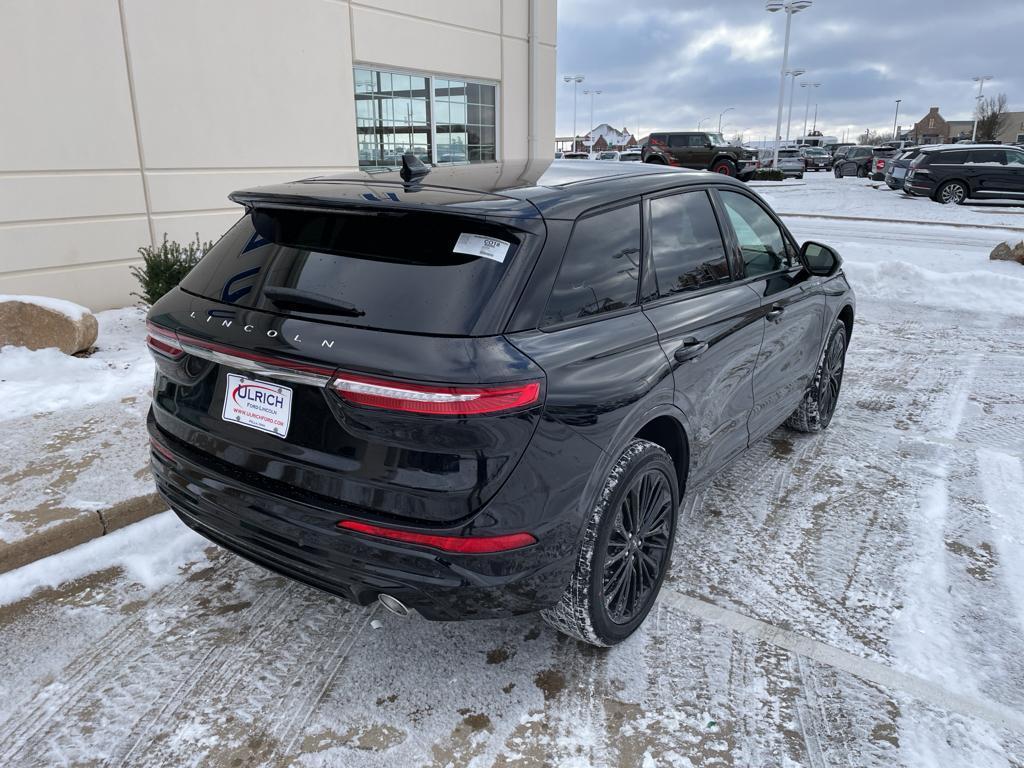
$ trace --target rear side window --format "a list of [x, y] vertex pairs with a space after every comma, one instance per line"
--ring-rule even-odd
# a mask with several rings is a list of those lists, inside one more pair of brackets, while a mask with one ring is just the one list
[[712, 205], [706, 191], [697, 191], [657, 198], [650, 201], [651, 250], [659, 296], [664, 297], [729, 281], [730, 277], [726, 253]]
[[669, 136], [669, 146], [673, 148], [678, 148], [690, 146], [690, 136], [676, 134]]
[[925, 162], [932, 165], [939, 164], [962, 164], [966, 162], [969, 154], [967, 150], [952, 151], [935, 153], [930, 153], [930, 160]]
[[972, 164], [1006, 165], [1006, 151], [998, 149], [978, 149], [971, 151], [968, 162]]
[[591, 216], [577, 221], [546, 307], [542, 323], [543, 327], [586, 318], [630, 307], [636, 303], [639, 276], [640, 236], [640, 204], [634, 204]]
[[[423, 213], [389, 212], [325, 212], [276, 209], [271, 211], [257, 210], [241, 219], [182, 281], [182, 289], [229, 305], [291, 315], [310, 315], [325, 321], [379, 329], [450, 335], [486, 332], [478, 326], [507, 267], [521, 245], [523, 233], [467, 217]], [[500, 260], [458, 251], [485, 249], [493, 256], [503, 254]]]

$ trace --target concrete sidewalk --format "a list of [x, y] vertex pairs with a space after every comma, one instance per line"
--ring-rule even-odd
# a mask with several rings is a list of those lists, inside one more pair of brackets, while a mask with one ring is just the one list
[[144, 418], [150, 400], [146, 398], [129, 397], [84, 408], [28, 416], [2, 423], [5, 439], [0, 447], [0, 573], [5, 572], [88, 541], [167, 508], [156, 495], [149, 471], [149, 450]]

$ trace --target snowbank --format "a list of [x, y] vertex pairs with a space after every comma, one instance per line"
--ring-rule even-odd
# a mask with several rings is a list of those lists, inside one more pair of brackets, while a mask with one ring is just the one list
[[0, 348], [0, 400], [5, 406], [0, 413], [0, 422], [26, 415], [78, 408], [97, 403], [147, 395], [152, 384], [154, 366], [145, 345], [145, 313], [139, 307], [98, 312], [99, 333], [94, 354], [86, 358], [69, 356], [53, 348], [34, 350], [10, 346]]

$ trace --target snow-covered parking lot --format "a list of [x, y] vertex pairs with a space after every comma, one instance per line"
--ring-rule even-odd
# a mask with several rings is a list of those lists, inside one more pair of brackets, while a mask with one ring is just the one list
[[810, 174], [803, 185], [765, 186], [761, 192], [786, 218], [797, 238], [823, 240], [839, 249], [858, 294], [858, 314], [838, 413], [827, 432], [810, 436], [780, 429], [750, 449], [706, 490], [686, 498], [670, 577], [652, 616], [634, 638], [607, 652], [556, 635], [535, 616], [475, 623], [436, 624], [357, 607], [281, 578], [207, 545], [166, 513], [0, 579], [0, 765], [457, 766], [1021, 766], [1024, 754], [1024, 266], [987, 260], [994, 244], [1024, 238], [1024, 206], [943, 206], [899, 195], [862, 180]]

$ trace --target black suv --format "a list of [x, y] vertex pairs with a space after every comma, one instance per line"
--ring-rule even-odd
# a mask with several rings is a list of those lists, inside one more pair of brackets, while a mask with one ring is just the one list
[[729, 460], [784, 422], [805, 432], [826, 428], [837, 404], [855, 300], [834, 250], [812, 242], [800, 247], [762, 199], [732, 179], [641, 164], [556, 162], [533, 171], [528, 164], [438, 168], [408, 182], [395, 173], [325, 177], [232, 193], [247, 212], [176, 288], [151, 307], [148, 342], [158, 367], [148, 424], [157, 489], [187, 525], [226, 548], [265, 567], [364, 605], [377, 600], [399, 614], [414, 608], [429, 620], [493, 617], [540, 610], [552, 625], [584, 641], [607, 646], [626, 638], [645, 619], [668, 568], [683, 490], [705, 484]]
[[747, 181], [752, 178], [758, 167], [757, 152], [739, 146], [729, 145], [720, 133], [706, 132], [663, 132], [650, 134], [648, 142], [644, 145], [641, 155], [643, 162], [654, 163], [699, 170], [708, 170]]
[[868, 176], [871, 162], [873, 149], [869, 146], [850, 146], [843, 153], [837, 152], [833, 160], [833, 171], [836, 178], [842, 178], [846, 176], [855, 176], [863, 178]]
[[1024, 200], [1024, 150], [1007, 145], [973, 145], [949, 147], [922, 148], [920, 154], [912, 160], [903, 188], [908, 194], [927, 196], [941, 203], [960, 204], [971, 198]]

